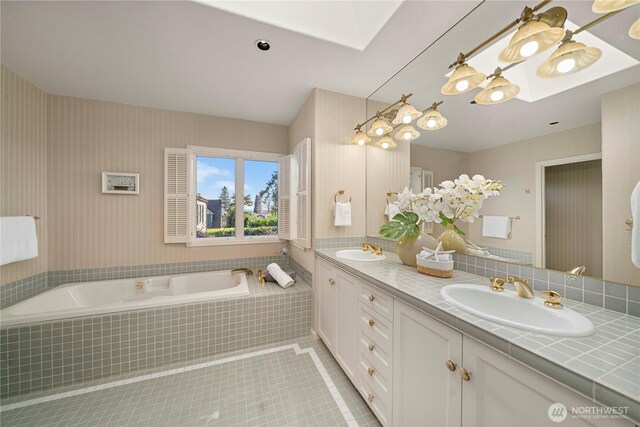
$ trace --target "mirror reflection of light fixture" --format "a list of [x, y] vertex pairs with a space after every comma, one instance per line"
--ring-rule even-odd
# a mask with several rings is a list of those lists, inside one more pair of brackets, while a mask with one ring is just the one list
[[421, 117], [423, 113], [415, 109], [412, 105], [405, 102], [400, 108], [397, 113], [396, 117], [393, 119], [392, 124], [398, 125], [399, 124], [408, 124], [415, 119]]
[[432, 104], [432, 105], [417, 122], [417, 126], [423, 129], [428, 130], [438, 130], [444, 128], [447, 124], [447, 120], [436, 108], [443, 102], [436, 102]]
[[351, 144], [358, 145], [362, 146], [368, 144], [372, 140], [361, 130], [360, 126], [358, 126], [354, 135], [351, 140]]
[[640, 0], [595, 0], [592, 6], [592, 11], [599, 14], [612, 12], [624, 9], [640, 2]]
[[582, 43], [569, 39], [561, 44], [555, 52], [538, 67], [536, 73], [539, 77], [546, 78], [551, 78], [573, 73], [588, 67], [593, 64], [601, 57], [602, 53], [600, 49], [593, 47], [589, 47]]
[[516, 32], [505, 49], [499, 54], [499, 60], [508, 63], [513, 63], [522, 61], [530, 57], [551, 47], [561, 41], [565, 35], [565, 28], [553, 27], [544, 22], [531, 20], [523, 24]]
[[503, 77], [501, 75], [502, 70], [499, 68], [494, 72], [492, 81], [481, 91], [477, 94], [474, 99], [476, 103], [484, 105], [490, 105], [497, 104], [508, 101], [517, 95], [520, 90], [519, 86], [513, 84]]
[[391, 150], [396, 148], [397, 147], [397, 143], [387, 134], [378, 140], [375, 144], [376, 147], [379, 148], [386, 150]]
[[464, 62], [464, 57], [461, 53], [462, 62], [458, 64], [446, 84], [442, 86], [441, 93], [445, 95], [454, 95], [466, 92], [475, 88], [479, 85], [486, 79], [486, 75], [476, 71], [475, 69]]
[[367, 135], [372, 136], [381, 136], [390, 132], [393, 130], [393, 127], [388, 124], [384, 119], [378, 116], [367, 133]]
[[395, 138], [399, 140], [410, 141], [417, 139], [420, 135], [420, 134], [413, 126], [409, 125], [403, 125], [395, 135]]
[[628, 33], [631, 38], [636, 39], [640, 39], [640, 19], [638, 19], [630, 28]]

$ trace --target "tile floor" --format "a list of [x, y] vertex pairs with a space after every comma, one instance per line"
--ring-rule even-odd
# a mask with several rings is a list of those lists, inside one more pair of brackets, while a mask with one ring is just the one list
[[187, 426], [380, 426], [374, 416], [321, 341], [304, 338], [243, 351], [127, 375], [5, 399], [0, 407], [0, 419], [3, 426], [97, 426], [102, 425]]

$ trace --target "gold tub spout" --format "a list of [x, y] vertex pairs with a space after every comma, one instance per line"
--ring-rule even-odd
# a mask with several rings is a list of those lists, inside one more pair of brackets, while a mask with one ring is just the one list
[[240, 273], [244, 273], [248, 275], [248, 276], [252, 276], [253, 275], [253, 271], [247, 268], [236, 268], [238, 269], [233, 269], [231, 270], [231, 274]]

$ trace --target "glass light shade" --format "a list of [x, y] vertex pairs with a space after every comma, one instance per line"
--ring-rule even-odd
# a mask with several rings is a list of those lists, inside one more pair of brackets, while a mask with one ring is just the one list
[[562, 40], [565, 34], [565, 29], [556, 27], [552, 27], [545, 23], [538, 21], [528, 21], [518, 29], [510, 41], [508, 46], [500, 53], [499, 60], [508, 63], [512, 63], [519, 62], [535, 54], [543, 51], [551, 47]]
[[430, 109], [425, 112], [424, 116], [419, 119], [416, 124], [419, 127], [426, 130], [437, 130], [442, 128], [447, 125], [447, 118], [443, 117], [441, 113], [434, 109]]
[[410, 104], [404, 103], [398, 111], [396, 116], [391, 123], [397, 125], [402, 123], [407, 124], [413, 120], [422, 116], [422, 112], [417, 110]]
[[375, 145], [378, 149], [379, 148], [386, 150], [391, 150], [396, 148], [397, 144], [389, 135], [385, 135], [376, 142]]
[[371, 140], [363, 131], [359, 130], [353, 135], [351, 142], [351, 144], [358, 145], [365, 145], [372, 141]]
[[592, 6], [592, 10], [594, 13], [598, 13], [602, 14], [620, 10], [636, 4], [640, 2], [640, 0], [595, 0]]
[[517, 85], [510, 83], [508, 80], [501, 76], [495, 76], [492, 80], [484, 89], [475, 96], [476, 103], [486, 105], [490, 105], [505, 102], [513, 98], [519, 93], [520, 89]]
[[628, 33], [631, 38], [636, 39], [640, 39], [640, 19], [638, 19], [630, 28], [629, 33]]
[[399, 140], [410, 141], [416, 139], [420, 136], [420, 134], [413, 126], [409, 125], [406, 125], [401, 127], [397, 133], [395, 134], [395, 138]]
[[367, 135], [372, 136], [381, 136], [390, 132], [393, 130], [393, 127], [388, 124], [385, 119], [379, 118], [373, 122], [371, 128], [367, 131]]
[[479, 85], [486, 79], [486, 75], [478, 72], [472, 67], [465, 63], [457, 66], [446, 84], [442, 86], [441, 93], [447, 95], [453, 95], [466, 92], [475, 88]]
[[536, 73], [539, 77], [546, 78], [551, 78], [573, 73], [588, 67], [597, 61], [601, 56], [601, 50], [594, 47], [589, 47], [581, 43], [573, 41], [569, 41], [564, 43], [546, 60], [537, 68]]

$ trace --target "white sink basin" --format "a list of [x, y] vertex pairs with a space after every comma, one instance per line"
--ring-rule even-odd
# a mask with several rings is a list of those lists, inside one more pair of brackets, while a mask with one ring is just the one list
[[519, 297], [515, 291], [507, 290], [500, 292], [493, 291], [487, 286], [464, 284], [447, 285], [441, 289], [441, 295], [450, 303], [456, 307], [482, 318], [504, 325], [518, 328], [542, 334], [569, 337], [579, 337], [592, 335], [597, 330], [590, 320], [578, 313], [566, 307], [559, 309], [550, 308], [544, 305], [544, 300], [540, 298], [527, 299]]
[[362, 261], [367, 262], [376, 261], [380, 261], [385, 259], [385, 255], [376, 255], [370, 252], [365, 252], [360, 249], [350, 249], [346, 250], [341, 250], [336, 252], [336, 257], [354, 261]]

